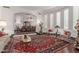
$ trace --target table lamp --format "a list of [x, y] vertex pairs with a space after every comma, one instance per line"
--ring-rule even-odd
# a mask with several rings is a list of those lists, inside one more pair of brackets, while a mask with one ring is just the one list
[[7, 24], [6, 21], [0, 21], [0, 28], [3, 33]]
[[55, 27], [56, 31], [55, 35], [56, 33], [56, 37], [57, 37], [58, 31], [58, 29], [61, 27], [57, 25]]

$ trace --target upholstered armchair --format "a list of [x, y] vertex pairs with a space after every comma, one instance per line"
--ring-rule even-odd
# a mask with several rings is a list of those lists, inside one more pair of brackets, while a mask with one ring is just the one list
[[71, 36], [71, 32], [69, 31], [64, 31], [64, 35], [67, 39], [68, 38]]

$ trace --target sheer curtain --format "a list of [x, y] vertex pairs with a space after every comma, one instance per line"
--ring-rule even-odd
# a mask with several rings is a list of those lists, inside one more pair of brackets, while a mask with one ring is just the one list
[[68, 24], [69, 16], [69, 9], [65, 9], [67, 10], [64, 10], [64, 29], [68, 29], [69, 28]]
[[60, 26], [60, 22], [61, 12], [57, 12], [56, 17], [57, 15], [57, 25]]
[[50, 28], [53, 29], [54, 27], [54, 22], [53, 15], [54, 17], [53, 13], [51, 14], [50, 15]]

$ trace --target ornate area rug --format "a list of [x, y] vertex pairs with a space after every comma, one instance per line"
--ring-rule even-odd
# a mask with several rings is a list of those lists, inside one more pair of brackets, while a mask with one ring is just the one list
[[69, 44], [70, 46], [70, 43], [63, 40], [61, 40], [52, 36], [44, 35], [32, 35], [30, 36], [32, 40], [32, 41], [27, 43], [22, 41], [21, 39], [15, 38], [10, 40], [10, 41], [5, 47], [3, 52], [6, 53], [47, 53], [56, 52], [68, 46]]

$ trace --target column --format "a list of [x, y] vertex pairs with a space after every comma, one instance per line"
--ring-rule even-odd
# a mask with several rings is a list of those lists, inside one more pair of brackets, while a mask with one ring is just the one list
[[41, 19], [43, 23], [43, 27], [42, 31], [45, 32], [46, 32], [45, 26], [46, 28], [45, 19], [46, 21], [45, 16], [46, 15], [42, 15], [42, 19]]
[[69, 29], [73, 29], [73, 7], [70, 7], [69, 10], [69, 24], [68, 22]]
[[56, 13], [53, 13], [53, 25], [55, 28], [56, 24]]
[[54, 27], [53, 22], [54, 24], [53, 19], [54, 21], [53, 17], [53, 14], [54, 13], [50, 14], [50, 28], [53, 29]]
[[2, 11], [2, 6], [0, 6], [0, 20], [2, 20], [2, 15], [3, 9]]
[[48, 14], [47, 17], [47, 27], [49, 30], [50, 26], [50, 14]]
[[64, 28], [64, 10], [61, 10], [60, 22], [60, 27], [63, 28]]

